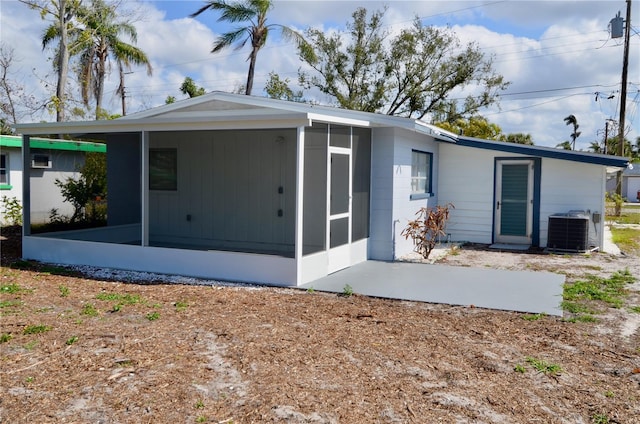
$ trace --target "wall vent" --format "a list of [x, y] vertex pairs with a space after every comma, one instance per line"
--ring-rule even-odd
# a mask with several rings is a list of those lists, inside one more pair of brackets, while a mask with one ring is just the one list
[[47, 169], [52, 167], [52, 163], [50, 159], [50, 156], [45, 154], [33, 154], [32, 156], [31, 167], [34, 168], [45, 168]]

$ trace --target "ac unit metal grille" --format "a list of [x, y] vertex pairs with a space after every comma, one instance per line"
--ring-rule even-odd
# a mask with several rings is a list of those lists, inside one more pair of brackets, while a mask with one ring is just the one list
[[567, 214], [558, 214], [549, 216], [547, 247], [551, 250], [574, 252], [584, 252], [588, 250], [588, 232], [589, 218], [584, 216], [571, 216]]

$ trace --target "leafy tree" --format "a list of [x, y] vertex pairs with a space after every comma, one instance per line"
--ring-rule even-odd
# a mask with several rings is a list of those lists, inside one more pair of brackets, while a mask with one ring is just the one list
[[189, 16], [194, 18], [207, 10], [220, 12], [219, 22], [246, 23], [246, 25], [220, 35], [214, 42], [212, 53], [216, 53], [228, 47], [237, 42], [236, 49], [242, 48], [249, 41], [252, 48], [248, 58], [249, 62], [249, 68], [246, 85], [245, 94], [250, 95], [252, 91], [256, 63], [258, 52], [265, 44], [270, 31], [274, 29], [278, 29], [284, 38], [293, 40], [301, 47], [305, 42], [301, 34], [286, 26], [279, 24], [267, 24], [267, 14], [273, 5], [272, 0], [243, 0], [228, 2], [224, 0], [207, 1], [205, 5]]
[[502, 130], [496, 123], [491, 123], [485, 118], [481, 116], [475, 116], [468, 119], [459, 118], [453, 122], [444, 122], [436, 123], [437, 126], [451, 132], [469, 137], [480, 138], [490, 140], [498, 140], [502, 134]]
[[71, 223], [82, 221], [88, 221], [93, 222], [104, 217], [99, 216], [97, 205], [101, 201], [106, 200], [107, 190], [106, 155], [103, 153], [90, 152], [86, 154], [84, 164], [80, 170], [80, 175], [78, 179], [68, 177], [64, 182], [56, 178], [55, 183], [61, 190], [62, 195], [65, 200], [71, 203], [74, 208], [74, 212], [70, 220]]
[[165, 104], [172, 104], [176, 102], [176, 98], [173, 96], [169, 95], [165, 100]]
[[188, 95], [190, 99], [191, 98], [199, 96], [206, 94], [205, 89], [197, 86], [191, 77], [186, 77], [184, 81], [180, 87], [180, 91], [184, 94]]
[[556, 147], [559, 148], [566, 150], [572, 150], [572, 143], [569, 141], [564, 141], [564, 142], [557, 144]]
[[528, 145], [535, 145], [530, 134], [518, 133], [511, 133], [509, 134], [500, 136], [499, 140], [502, 141], [519, 144]]
[[[624, 156], [630, 158], [632, 162], [640, 160], [640, 136], [635, 141], [635, 145], [631, 143], [631, 141], [625, 138], [624, 141]], [[607, 153], [613, 155], [619, 155], [619, 137], [615, 136], [608, 139], [607, 142]]]
[[70, 32], [74, 30], [74, 22], [77, 15], [81, 8], [81, 4], [82, 0], [19, 0], [32, 9], [39, 11], [42, 19], [51, 19], [51, 25], [46, 29], [42, 39], [42, 44], [43, 50], [50, 45], [53, 41], [58, 40], [53, 66], [57, 74], [56, 94], [52, 101], [54, 107], [56, 112], [56, 121], [59, 122], [66, 120], [65, 109], [67, 97], [66, 90], [69, 70], [70, 50]]
[[517, 133], [503, 134], [500, 126], [490, 122], [484, 117], [477, 115], [467, 119], [460, 118], [452, 122], [441, 122], [434, 124], [437, 126], [453, 133], [469, 137], [479, 138], [489, 140], [501, 141], [520, 144], [530, 145], [534, 144], [530, 134]]
[[152, 69], [146, 54], [138, 48], [123, 41], [120, 37], [126, 36], [134, 42], [137, 40], [137, 31], [131, 23], [120, 20], [116, 10], [117, 4], [108, 4], [101, 0], [92, 0], [91, 6], [80, 14], [79, 19], [83, 25], [83, 30], [79, 37], [79, 44], [75, 52], [80, 52], [80, 65], [78, 73], [84, 104], [88, 105], [91, 98], [95, 98], [96, 112], [96, 120], [103, 116], [101, 112], [104, 89], [104, 83], [106, 76], [109, 71], [108, 64], [111, 57], [116, 61], [121, 72], [132, 64], [146, 66], [148, 75], [152, 75]]
[[269, 98], [278, 99], [296, 102], [304, 102], [302, 89], [294, 92], [289, 86], [290, 81], [287, 77], [284, 80], [280, 79], [279, 75], [273, 71], [269, 73], [269, 79], [266, 84], [264, 90], [267, 94]]
[[566, 125], [572, 125], [573, 127], [573, 131], [571, 135], [572, 144], [570, 145], [572, 146], [569, 150], [575, 150], [576, 139], [581, 135], [581, 132], [577, 131], [579, 127], [576, 116], [572, 114], [564, 118], [564, 120]]
[[[312, 68], [313, 72], [301, 71], [299, 76], [306, 89], [313, 87], [335, 98], [338, 105], [344, 108], [418, 118], [431, 114], [436, 122], [451, 122], [476, 115], [479, 109], [497, 102], [499, 91], [505, 89], [508, 83], [492, 69], [492, 58], [485, 57], [476, 44], [471, 43], [461, 48], [459, 40], [452, 30], [425, 26], [417, 18], [411, 27], [403, 29], [400, 34], [389, 40], [382, 21], [385, 11], [375, 11], [367, 19], [367, 10], [359, 7], [352, 15], [353, 21], [348, 23], [346, 33], [326, 34], [318, 29], [308, 29], [305, 34], [312, 48], [299, 48], [300, 58]], [[468, 96], [461, 102], [448, 98], [452, 91], [466, 88], [476, 86], [480, 91], [480, 95]]]

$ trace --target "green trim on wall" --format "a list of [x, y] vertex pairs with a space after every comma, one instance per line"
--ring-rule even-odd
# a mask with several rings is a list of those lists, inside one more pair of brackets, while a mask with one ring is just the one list
[[[95, 152], [106, 153], [107, 148], [106, 144], [99, 143], [78, 141], [30, 137], [30, 148], [35, 149], [42, 149], [89, 152]], [[22, 137], [18, 136], [0, 135], [0, 147], [11, 147], [22, 148]]]
[[14, 187], [12, 185], [6, 184], [0, 184], [0, 190], [10, 190]]

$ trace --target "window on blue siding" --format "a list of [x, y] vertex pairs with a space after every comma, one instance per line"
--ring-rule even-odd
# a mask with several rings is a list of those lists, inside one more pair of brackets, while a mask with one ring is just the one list
[[432, 163], [432, 154], [430, 153], [413, 150], [412, 153], [411, 180], [411, 195], [430, 194], [432, 190], [432, 177], [431, 173]]

